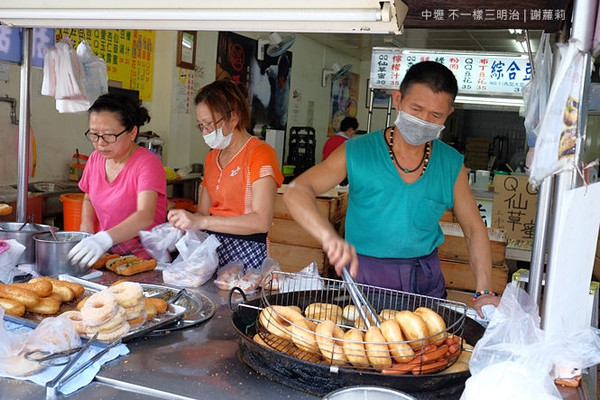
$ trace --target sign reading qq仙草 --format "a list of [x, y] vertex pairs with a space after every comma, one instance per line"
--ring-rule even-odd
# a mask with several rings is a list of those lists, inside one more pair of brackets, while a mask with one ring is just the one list
[[494, 190], [492, 225], [493, 228], [502, 229], [505, 233], [509, 244], [515, 244], [521, 247], [531, 247], [534, 235], [537, 203], [538, 190], [530, 184], [526, 175], [495, 175], [493, 182]]

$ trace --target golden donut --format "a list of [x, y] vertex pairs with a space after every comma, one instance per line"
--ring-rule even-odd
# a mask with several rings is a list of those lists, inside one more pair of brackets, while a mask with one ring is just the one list
[[384, 309], [379, 313], [379, 317], [381, 321], [389, 320], [390, 319], [394, 319], [394, 317], [397, 311], [392, 309]]
[[431, 309], [426, 307], [419, 307], [413, 312], [420, 316], [424, 321], [427, 326], [429, 334], [432, 338], [428, 340], [428, 343], [439, 345], [446, 339], [447, 335], [446, 328], [446, 324], [442, 317], [437, 313]]
[[52, 291], [52, 284], [47, 281], [40, 281], [38, 282], [18, 283], [14, 283], [10, 286], [24, 288], [33, 291], [41, 297], [47, 297], [51, 295]]
[[125, 308], [137, 305], [144, 296], [142, 287], [139, 283], [126, 281], [117, 284], [109, 287], [108, 290], [112, 292], [116, 296], [118, 304]]
[[6, 314], [17, 317], [21, 317], [25, 312], [25, 306], [15, 300], [10, 299], [0, 298], [0, 305], [4, 310]]
[[128, 320], [135, 319], [139, 317], [145, 310], [145, 303], [144, 301], [140, 301], [140, 302], [129, 307], [124, 307], [125, 311], [125, 319]]
[[351, 304], [344, 307], [343, 310], [342, 315], [345, 320], [353, 322], [359, 317], [359, 313], [354, 305]]
[[40, 298], [40, 301], [36, 305], [32, 306], [26, 306], [26, 311], [30, 312], [47, 315], [52, 315], [58, 313], [60, 309], [61, 304], [62, 303], [55, 298], [51, 297]]
[[105, 323], [97, 326], [87, 326], [87, 333], [91, 335], [96, 332], [108, 332], [113, 330], [120, 326], [125, 320], [126, 322], [125, 315], [125, 311], [122, 307], [118, 306], [116, 314]]
[[356, 367], [369, 367], [369, 360], [366, 355], [365, 351], [363, 334], [360, 330], [354, 328], [349, 330], [344, 334], [343, 343], [343, 347], [344, 353], [351, 364]]
[[286, 340], [292, 340], [291, 336], [290, 325], [296, 321], [304, 319], [304, 316], [297, 310], [291, 307], [273, 305], [262, 310], [259, 316], [259, 321], [269, 332]]
[[146, 311], [142, 309], [142, 313], [136, 318], [127, 320], [127, 321], [132, 329], [142, 325], [148, 320], [148, 315]]
[[0, 297], [3, 298], [14, 300], [28, 307], [35, 306], [40, 300], [40, 296], [31, 290], [20, 287], [16, 287], [12, 285], [0, 284]]
[[318, 324], [315, 330], [315, 337], [321, 353], [325, 359], [335, 365], [342, 365], [348, 362], [343, 350], [343, 342], [341, 341], [344, 337], [344, 331], [331, 320], [325, 320]]
[[342, 317], [343, 311], [341, 307], [337, 305], [328, 303], [313, 303], [305, 308], [304, 315], [308, 318], [320, 321], [326, 320], [330, 320], [337, 324], [342, 323]]
[[[104, 341], [112, 341], [118, 338], [123, 336], [129, 332], [130, 328], [129, 323], [125, 321], [119, 326], [111, 331], [98, 333], [97, 340]], [[88, 332], [89, 337], [93, 337], [93, 334], [90, 336]]]
[[13, 210], [13, 208], [12, 206], [5, 203], [0, 203], [0, 216], [5, 216], [11, 214]]
[[389, 368], [392, 364], [392, 362], [386, 341], [379, 327], [373, 326], [364, 334], [366, 353], [368, 358], [372, 366], [378, 369]]
[[107, 290], [103, 290], [92, 295], [87, 299], [81, 310], [82, 317], [87, 325], [92, 327], [101, 325], [107, 322], [117, 314], [118, 310], [118, 304], [116, 298], [113, 293]]
[[320, 354], [320, 351], [314, 333], [316, 327], [315, 323], [305, 318], [294, 321], [290, 327], [292, 340], [298, 348], [309, 353]]
[[321, 357], [319, 355], [305, 352], [299, 349], [290, 341], [282, 339], [279, 337], [270, 333], [264, 335], [256, 333], [253, 338], [254, 341], [265, 347], [276, 350], [306, 361], [315, 362], [321, 361]]
[[422, 348], [425, 344], [424, 339], [430, 336], [427, 326], [421, 316], [405, 309], [404, 311], [398, 311], [395, 315], [395, 319], [398, 323], [406, 340], [411, 342], [408, 344], [414, 349]]
[[67, 311], [61, 314], [61, 316], [64, 316], [71, 320], [78, 334], [83, 335], [87, 333], [87, 326], [83, 320], [80, 311], [73, 310], [71, 311]]
[[164, 313], [166, 312], [168, 308], [168, 304], [164, 299], [158, 298], [145, 298], [144, 300], [146, 304], [151, 304], [156, 310], [156, 312], [160, 313]]
[[46, 280], [52, 284], [52, 292], [58, 294], [61, 298], [63, 302], [67, 302], [72, 300], [75, 296], [73, 290], [67, 286], [63, 285], [59, 283], [60, 281], [46, 277], [41, 277], [37, 278], [34, 278], [29, 281], [29, 283], [33, 283]]
[[400, 343], [405, 341], [400, 326], [394, 318], [381, 322], [381, 331], [387, 343], [390, 352], [395, 361], [399, 363], [407, 363], [414, 358], [414, 352], [411, 346], [406, 343]]

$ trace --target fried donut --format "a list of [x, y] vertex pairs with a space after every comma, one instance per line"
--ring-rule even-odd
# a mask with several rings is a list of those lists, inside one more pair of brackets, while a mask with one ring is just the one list
[[406, 343], [400, 343], [405, 341], [400, 326], [394, 318], [381, 322], [381, 331], [387, 343], [388, 348], [395, 361], [399, 363], [407, 363], [414, 358], [414, 352], [411, 346]]
[[144, 308], [143, 310], [142, 308], [142, 312], [137, 318], [129, 319], [127, 321], [132, 329], [144, 324], [148, 319], [148, 315]]
[[168, 308], [168, 304], [164, 299], [158, 298], [144, 298], [145, 303], [148, 304], [148, 303], [153, 305], [152, 306], [156, 309], [156, 312], [160, 313], [164, 313], [166, 312]]
[[88, 298], [81, 310], [82, 317], [88, 326], [98, 326], [107, 322], [116, 315], [119, 310], [117, 300], [113, 293], [107, 290], [103, 290], [103, 291], [95, 293]]
[[397, 311], [392, 309], [384, 309], [379, 313], [379, 317], [381, 321], [389, 320], [390, 319], [394, 319], [394, 317]]
[[352, 328], [344, 334], [343, 343], [343, 347], [344, 353], [351, 364], [356, 367], [369, 367], [369, 360], [366, 355], [364, 346], [363, 341], [363, 334], [359, 329]]
[[424, 339], [430, 336], [428, 329], [426, 324], [420, 315], [407, 310], [399, 311], [395, 314], [395, 319], [399, 324], [403, 334], [407, 341], [410, 341], [409, 344], [413, 349], [418, 349], [425, 345]]
[[63, 302], [67, 302], [72, 300], [75, 296], [74, 292], [67, 286], [59, 284], [57, 280], [45, 277], [40, 277], [38, 278], [34, 278], [29, 281], [29, 283], [33, 283], [38, 282], [42, 280], [46, 280], [52, 284], [52, 292], [58, 294], [61, 298]]
[[138, 318], [145, 310], [145, 303], [144, 301], [140, 301], [140, 302], [129, 307], [124, 307], [125, 311], [125, 319], [129, 321], [130, 320]]
[[428, 340], [428, 343], [439, 345], [446, 339], [447, 335], [446, 328], [446, 324], [442, 317], [437, 313], [431, 309], [426, 307], [419, 307], [413, 312], [420, 316], [424, 321], [427, 326], [429, 334], [432, 338]]
[[47, 281], [37, 281], [39, 282], [28, 283], [14, 283], [10, 285], [14, 287], [19, 287], [33, 291], [41, 297], [49, 297], [52, 292], [52, 284]]
[[51, 297], [46, 297], [42, 298], [41, 297], [39, 302], [33, 306], [26, 306], [26, 311], [46, 315], [52, 315], [58, 313], [62, 303], [55, 298]]
[[321, 353], [326, 360], [334, 365], [345, 365], [348, 361], [343, 350], [343, 342], [340, 340], [344, 338], [344, 332], [340, 327], [330, 320], [325, 320], [318, 324], [315, 330], [315, 337]]
[[126, 281], [110, 287], [107, 289], [112, 292], [115, 296], [119, 305], [125, 308], [137, 305], [143, 297], [144, 295], [142, 286], [139, 283]]
[[359, 315], [358, 311], [354, 305], [351, 304], [344, 307], [342, 315], [344, 319], [348, 321], [353, 322], [359, 317]]
[[[98, 333], [97, 340], [104, 341], [112, 341], [118, 338], [123, 336], [129, 332], [131, 326], [125, 321], [119, 326], [111, 331]], [[87, 334], [92, 338], [93, 334], [91, 335]]]
[[373, 326], [368, 329], [364, 336], [366, 352], [369, 361], [373, 367], [378, 369], [389, 368], [392, 364], [392, 362], [386, 341], [379, 327]]
[[291, 341], [285, 340], [277, 336], [270, 333], [263, 335], [257, 333], [254, 335], [253, 340], [263, 346], [295, 357], [304, 360], [312, 362], [317, 362], [321, 361], [320, 355], [305, 352], [297, 348]]
[[342, 323], [342, 317], [343, 311], [341, 307], [337, 305], [329, 303], [313, 303], [305, 308], [304, 314], [307, 318], [320, 321], [326, 320], [330, 320], [337, 324]]
[[96, 332], [108, 332], [113, 330], [117, 328], [121, 325], [126, 321], [125, 316], [125, 311], [123, 307], [117, 306], [117, 313], [105, 323], [97, 326], [87, 326], [86, 330], [88, 334], [92, 335]]
[[259, 321], [269, 332], [286, 340], [292, 340], [291, 336], [290, 325], [296, 321], [304, 319], [304, 316], [294, 308], [276, 305], [272, 305], [262, 310], [259, 316]]
[[320, 354], [320, 352], [314, 333], [316, 327], [315, 323], [305, 318], [294, 321], [290, 327], [292, 340], [298, 348], [309, 353]]
[[61, 314], [61, 316], [64, 316], [71, 320], [78, 334], [83, 335], [87, 334], [87, 326], [83, 320], [80, 311], [74, 310], [70, 310], [72, 311], [67, 311]]
[[15, 300], [10, 299], [0, 298], [0, 305], [4, 310], [6, 314], [17, 317], [21, 317], [25, 312], [25, 306], [21, 303]]
[[83, 307], [85, 303], [89, 298], [91, 296], [87, 296], [87, 297], [82, 298], [78, 303], [76, 307], [76, 308], [80, 312]]
[[0, 284], [0, 297], [17, 301], [27, 307], [31, 307], [36, 305], [40, 300], [40, 296], [31, 290], [19, 287], [16, 287], [12, 285]]

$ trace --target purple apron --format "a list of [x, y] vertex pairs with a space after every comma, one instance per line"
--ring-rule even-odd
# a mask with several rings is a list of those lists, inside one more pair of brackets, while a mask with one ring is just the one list
[[447, 295], [445, 285], [445, 281], [440, 266], [440, 262], [437, 249], [428, 255], [414, 258], [376, 258], [358, 254], [359, 266], [358, 273], [356, 279], [359, 283], [440, 298], [446, 298]]

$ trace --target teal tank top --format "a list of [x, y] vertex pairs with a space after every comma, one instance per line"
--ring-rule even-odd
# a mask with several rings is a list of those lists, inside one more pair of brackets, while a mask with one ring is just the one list
[[453, 148], [439, 140], [433, 140], [430, 160], [424, 174], [414, 184], [406, 184], [400, 177], [390, 156], [381, 130], [346, 141], [346, 158], [349, 187], [349, 195], [345, 227], [345, 236], [347, 241], [354, 245], [359, 254], [381, 258], [410, 258], [428, 255], [445, 240], [439, 221], [444, 211], [453, 207], [453, 191], [456, 180], [463, 165], [463, 156]]

